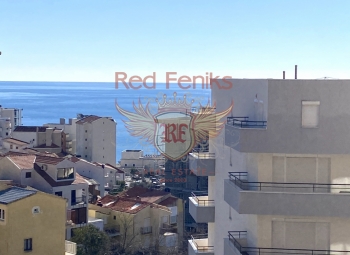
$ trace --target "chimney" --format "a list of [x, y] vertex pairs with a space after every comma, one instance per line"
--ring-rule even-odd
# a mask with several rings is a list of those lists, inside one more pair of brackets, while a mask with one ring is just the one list
[[285, 79], [285, 71], [283, 71], [283, 79]]
[[295, 79], [297, 79], [297, 65], [295, 65]]
[[52, 146], [52, 140], [53, 132], [53, 128], [46, 128], [45, 132], [46, 138], [46, 144], [47, 148], [48, 146]]
[[64, 118], [60, 118], [60, 124], [64, 124], [63, 125], [65, 124], [65, 119]]

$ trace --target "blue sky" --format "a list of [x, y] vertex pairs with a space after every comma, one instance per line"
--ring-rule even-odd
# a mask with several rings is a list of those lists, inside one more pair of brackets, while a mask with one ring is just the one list
[[207, 1], [191, 0], [170, 0], [164, 1], [144, 0], [112, 1], [72, 0], [0, 0], [0, 7], [0, 80], [5, 81], [114, 81], [114, 72], [126, 72], [128, 76], [135, 75], [146, 76], [156, 71], [158, 82], [164, 81], [166, 72], [176, 72], [180, 75], [203, 75], [207, 72], [212, 72], [216, 75], [244, 78], [281, 78], [285, 69], [287, 78], [294, 78], [294, 65], [298, 64], [298, 77], [312, 79], [324, 77], [343, 78], [350, 78], [350, 32], [350, 20], [349, 15], [350, 1], [346, 0], [225, 0]]

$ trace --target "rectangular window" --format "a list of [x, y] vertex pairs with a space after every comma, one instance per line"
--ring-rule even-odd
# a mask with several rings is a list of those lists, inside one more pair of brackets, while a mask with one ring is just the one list
[[11, 143], [10, 148], [11, 149], [13, 149], [13, 145]]
[[26, 172], [25, 174], [25, 178], [31, 178], [31, 172]]
[[62, 197], [62, 191], [59, 191], [54, 193], [56, 194], [54, 195]]
[[73, 179], [74, 177], [74, 168], [58, 168], [57, 171], [57, 180], [68, 179]]
[[125, 164], [125, 167], [127, 167], [127, 164]]
[[30, 239], [24, 239], [24, 251], [31, 251], [32, 249], [32, 238], [28, 238]]
[[317, 128], [319, 124], [319, 112], [320, 102], [318, 101], [302, 101], [302, 127], [307, 128]]
[[5, 210], [1, 209], [0, 210], [0, 220], [4, 221], [5, 219]]

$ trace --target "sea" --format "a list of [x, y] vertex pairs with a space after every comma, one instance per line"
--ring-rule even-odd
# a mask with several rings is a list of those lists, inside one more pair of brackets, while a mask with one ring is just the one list
[[0, 81], [0, 105], [5, 108], [18, 108], [22, 109], [22, 125], [31, 126], [40, 126], [47, 123], [59, 123], [59, 118], [65, 118], [67, 123], [69, 118], [76, 118], [77, 114], [92, 115], [111, 117], [117, 122], [117, 161], [120, 160], [122, 151], [128, 149], [134, 150], [139, 149], [143, 150], [145, 154], [159, 154], [155, 148], [144, 140], [130, 135], [123, 121], [127, 121], [127, 118], [120, 114], [116, 109], [116, 102], [124, 110], [135, 113], [133, 102], [138, 106], [140, 101], [144, 107], [148, 102], [152, 114], [156, 114], [158, 110], [158, 102], [162, 102], [165, 95], [167, 101], [174, 100], [174, 93], [176, 93], [176, 100], [183, 100], [185, 95], [188, 103], [193, 100], [191, 107], [196, 108], [201, 104], [206, 106], [210, 100], [211, 90], [204, 88], [196, 88], [182, 89], [176, 84], [171, 84], [167, 87], [165, 83], [157, 83], [154, 89], [143, 88], [137, 89], [126, 89], [124, 85], [116, 87], [114, 82], [26, 82], [14, 82]]

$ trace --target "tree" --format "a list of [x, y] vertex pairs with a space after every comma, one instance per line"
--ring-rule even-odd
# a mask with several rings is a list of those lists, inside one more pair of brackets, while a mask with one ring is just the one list
[[134, 168], [133, 168], [130, 170], [130, 174], [133, 175], [138, 174], [138, 170]]
[[109, 243], [110, 243], [108, 235], [107, 235], [94, 226], [89, 224], [90, 225], [88, 225], [84, 227], [75, 229], [72, 241], [78, 244], [78, 255], [100, 255], [105, 254], [105, 250], [109, 250]]

